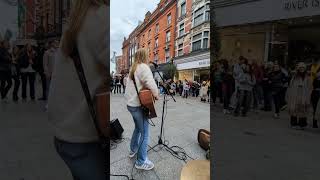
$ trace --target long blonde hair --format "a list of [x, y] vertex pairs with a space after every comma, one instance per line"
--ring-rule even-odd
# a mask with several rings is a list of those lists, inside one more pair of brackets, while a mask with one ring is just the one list
[[142, 48], [143, 49], [138, 49], [134, 56], [134, 63], [133, 63], [131, 68], [130, 75], [129, 75], [132, 80], [134, 78], [134, 74], [137, 68], [138, 64], [139, 64], [143, 63], [148, 64], [148, 51], [146, 49]]
[[87, 12], [90, 8], [94, 6], [99, 7], [104, 4], [106, 4], [106, 0], [74, 0], [73, 2], [71, 11], [69, 19], [68, 27], [64, 34], [61, 45], [62, 52], [66, 55], [70, 55], [72, 53], [73, 49], [75, 46], [77, 36]]

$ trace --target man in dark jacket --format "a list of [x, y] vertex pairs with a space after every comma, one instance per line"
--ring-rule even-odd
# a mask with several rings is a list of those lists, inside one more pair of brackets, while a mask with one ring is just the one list
[[8, 41], [4, 41], [0, 42], [0, 89], [1, 99], [5, 101], [7, 101], [7, 97], [6, 97], [12, 85], [11, 72], [11, 56], [9, 52], [10, 45]]
[[42, 88], [42, 97], [38, 99], [41, 100], [46, 100], [47, 96], [46, 91], [47, 86], [46, 77], [44, 72], [43, 63], [43, 58], [45, 50], [46, 50], [43, 44], [41, 44], [37, 50], [36, 61], [36, 70], [39, 74], [41, 78]]

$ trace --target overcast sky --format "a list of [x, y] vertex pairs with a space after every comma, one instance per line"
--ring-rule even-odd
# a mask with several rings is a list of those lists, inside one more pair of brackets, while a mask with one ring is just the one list
[[[161, 0], [111, 0], [111, 7], [110, 18], [111, 22], [110, 37], [110, 43], [111, 49], [110, 55], [113, 56], [113, 51], [117, 52], [116, 55], [122, 55], [122, 44], [124, 37], [128, 37], [128, 36], [134, 29], [138, 24], [138, 20], [143, 21], [145, 15], [147, 11], [151, 12], [156, 9], [157, 5]], [[115, 66], [114, 64], [111, 64], [111, 70], [114, 70]]]

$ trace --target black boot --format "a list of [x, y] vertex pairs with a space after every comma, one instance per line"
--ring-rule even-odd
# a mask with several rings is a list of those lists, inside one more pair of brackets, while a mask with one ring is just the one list
[[314, 119], [313, 122], [313, 128], [318, 128], [317, 120]]

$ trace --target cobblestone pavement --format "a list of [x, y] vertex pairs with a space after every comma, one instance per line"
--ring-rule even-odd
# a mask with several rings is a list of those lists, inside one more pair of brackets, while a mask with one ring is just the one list
[[315, 180], [320, 178], [320, 165], [319, 167], [320, 157], [319, 155], [320, 151], [320, 129], [311, 129], [312, 121], [309, 117], [309, 126], [304, 131], [291, 129], [289, 125], [289, 117], [286, 111], [281, 112], [280, 119], [275, 119], [272, 112], [257, 112], [259, 113], [250, 112], [247, 117], [235, 117], [231, 115], [223, 115], [221, 106], [212, 106], [211, 111], [211, 119], [214, 136], [214, 149], [215, 169], [213, 173], [217, 179], [230, 180], [238, 179], [253, 180]]
[[[181, 169], [185, 164], [184, 162], [174, 157], [168, 152], [163, 149], [157, 152], [151, 150], [148, 154], [150, 160], [154, 162], [155, 166], [154, 170], [148, 172], [132, 169], [134, 163], [134, 159], [132, 160], [128, 158], [130, 138], [134, 129], [134, 124], [130, 113], [127, 111], [125, 99], [122, 94], [116, 94], [111, 96], [111, 118], [118, 118], [123, 126], [124, 128], [124, 141], [117, 145], [115, 149], [111, 150], [111, 173], [116, 174], [125, 174], [130, 176], [132, 170], [133, 178], [141, 180], [151, 180], [155, 179], [166, 180], [179, 180]], [[197, 142], [197, 133], [200, 128], [209, 129], [210, 125], [210, 107], [208, 103], [201, 103], [199, 99], [192, 98], [184, 99], [177, 97], [177, 102], [173, 102], [173, 100], [169, 100], [168, 103], [167, 115], [165, 120], [164, 127], [165, 139], [169, 141], [169, 146], [177, 145], [185, 149], [188, 155], [196, 159], [205, 159], [205, 151], [200, 148]], [[156, 145], [160, 131], [161, 118], [162, 102], [160, 99], [155, 106], [159, 117], [153, 120], [156, 126], [150, 128], [150, 140], [149, 145], [151, 146]], [[110, 179], [121, 179], [117, 177]]]

